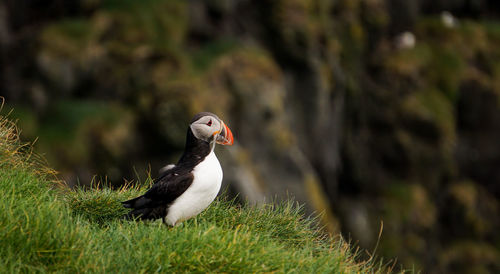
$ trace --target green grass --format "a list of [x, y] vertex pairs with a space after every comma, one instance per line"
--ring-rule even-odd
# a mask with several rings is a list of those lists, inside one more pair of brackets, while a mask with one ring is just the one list
[[326, 236], [314, 226], [315, 218], [304, 218], [302, 209], [293, 202], [258, 207], [244, 206], [219, 198], [204, 212], [197, 217], [172, 228], [164, 225], [160, 222], [138, 222], [121, 220], [120, 216], [125, 212], [119, 202], [145, 191], [140, 187], [131, 187], [114, 190], [104, 187], [96, 187], [86, 190], [71, 191], [54, 182], [52, 172], [19, 145], [15, 126], [4, 118], [0, 118], [0, 201], [0, 269], [8, 273], [27, 272], [108, 272], [141, 273], [164, 272], [223, 272], [244, 273], [267, 272], [336, 273], [361, 273], [387, 272], [388, 268], [380, 265], [380, 261], [373, 260], [362, 262], [354, 260], [357, 255], [352, 252], [350, 247], [340, 236], [334, 237]]

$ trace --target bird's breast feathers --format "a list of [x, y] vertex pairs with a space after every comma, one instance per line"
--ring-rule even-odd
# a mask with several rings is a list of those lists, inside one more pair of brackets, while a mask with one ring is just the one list
[[222, 169], [218, 160], [213, 150], [203, 161], [194, 168], [192, 172], [194, 178], [192, 187], [198, 191], [202, 191], [203, 192], [212, 190], [217, 188], [217, 193], [222, 181], [223, 175]]

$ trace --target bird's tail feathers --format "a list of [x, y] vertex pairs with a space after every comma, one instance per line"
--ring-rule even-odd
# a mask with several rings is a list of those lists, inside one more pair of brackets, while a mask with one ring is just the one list
[[129, 208], [133, 209], [128, 213], [123, 216], [124, 219], [132, 220], [133, 219], [147, 220], [159, 218], [164, 217], [166, 214], [167, 207], [159, 205], [152, 200], [143, 195], [127, 201], [122, 202], [122, 204], [125, 208]]
[[144, 207], [151, 202], [151, 200], [143, 196], [140, 196], [133, 199], [122, 202], [122, 204], [125, 208], [129, 208], [140, 209]]

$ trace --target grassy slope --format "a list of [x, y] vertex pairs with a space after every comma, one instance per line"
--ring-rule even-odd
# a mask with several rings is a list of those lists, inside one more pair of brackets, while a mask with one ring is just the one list
[[267, 206], [256, 208], [235, 205], [231, 202], [218, 200], [201, 215], [174, 228], [168, 228], [160, 222], [138, 222], [120, 221], [119, 216], [124, 213], [118, 201], [137, 195], [142, 189], [131, 188], [114, 191], [107, 189], [97, 189], [86, 191], [63, 191], [55, 189], [47, 171], [33, 160], [27, 160], [26, 152], [20, 152], [14, 128], [6, 119], [0, 119], [0, 215], [0, 269], [9, 272], [46, 272], [50, 271], [107, 272], [163, 272], [167, 271], [184, 272], [269, 272], [273, 271], [284, 272], [295, 271], [315, 273], [320, 272], [336, 272], [345, 273], [386, 271], [379, 266], [371, 263], [356, 263], [348, 245], [340, 238], [324, 237], [316, 230], [310, 228], [312, 220], [303, 218], [300, 209], [291, 202], [276, 206]]

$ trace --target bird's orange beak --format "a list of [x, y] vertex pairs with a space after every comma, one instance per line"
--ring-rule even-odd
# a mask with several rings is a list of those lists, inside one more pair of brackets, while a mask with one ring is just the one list
[[217, 137], [216, 143], [223, 145], [232, 145], [234, 141], [232, 132], [231, 131], [226, 125], [225, 123], [221, 121], [222, 123], [222, 128], [220, 133]]

